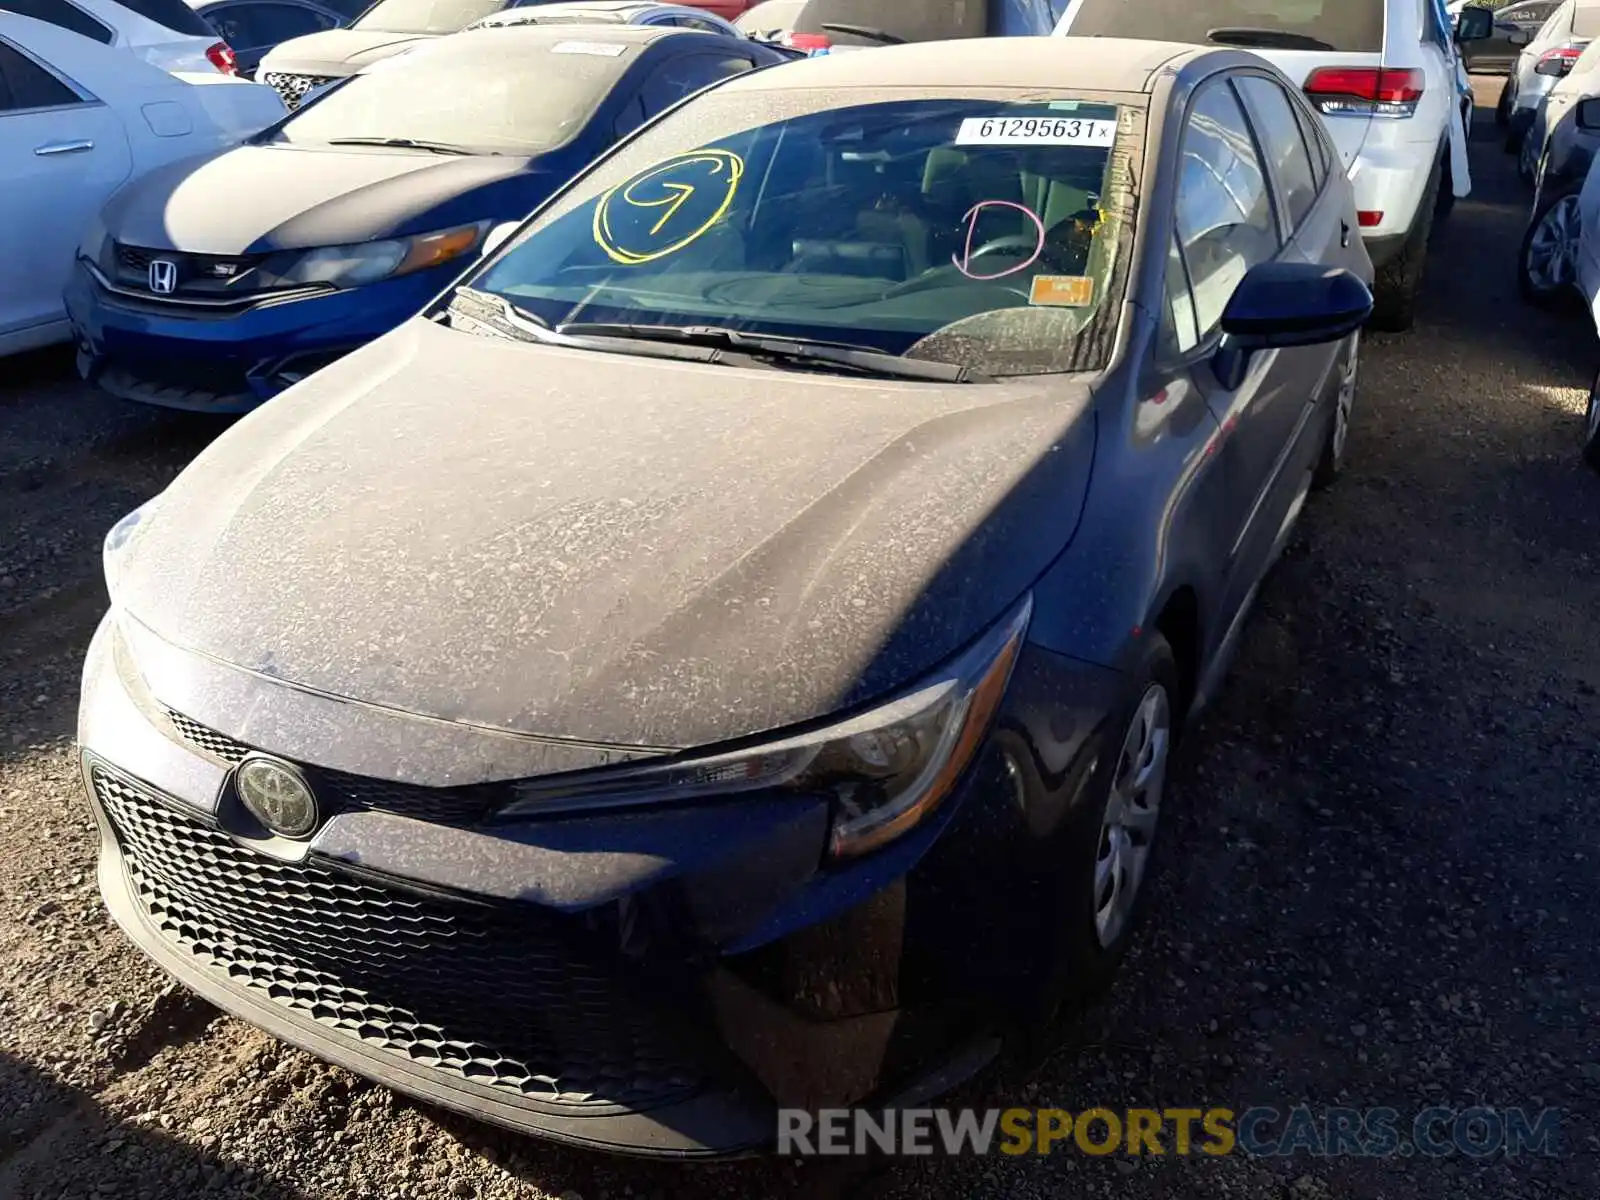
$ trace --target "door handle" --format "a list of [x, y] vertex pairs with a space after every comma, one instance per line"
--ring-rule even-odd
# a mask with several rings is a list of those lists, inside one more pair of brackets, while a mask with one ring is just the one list
[[1341, 236], [1340, 240], [1341, 248], [1348, 248], [1350, 244], [1351, 228], [1347, 221], [1340, 220]]
[[92, 150], [94, 146], [93, 140], [84, 139], [79, 140], [51, 143], [36, 147], [33, 153], [37, 156], [50, 156], [82, 152]]

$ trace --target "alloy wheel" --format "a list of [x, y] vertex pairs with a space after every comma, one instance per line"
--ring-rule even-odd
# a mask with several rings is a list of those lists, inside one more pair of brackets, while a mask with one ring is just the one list
[[1568, 195], [1553, 203], [1541, 217], [1529, 241], [1524, 267], [1529, 282], [1539, 291], [1550, 292], [1575, 284], [1578, 244], [1581, 231], [1579, 200], [1577, 195]]
[[1143, 694], [1126, 731], [1101, 825], [1093, 882], [1096, 931], [1102, 948], [1112, 947], [1127, 929], [1148, 865], [1159, 816], [1171, 742], [1171, 708], [1167, 689], [1159, 682], [1151, 682]]

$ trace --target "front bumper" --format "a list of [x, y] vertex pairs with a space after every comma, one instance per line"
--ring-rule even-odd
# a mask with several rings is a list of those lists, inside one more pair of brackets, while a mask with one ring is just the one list
[[247, 412], [325, 364], [377, 337], [414, 315], [448, 280], [459, 263], [360, 288], [320, 292], [226, 309], [148, 300], [113, 291], [96, 269], [80, 258], [75, 266], [64, 297], [77, 344], [79, 374], [120, 398], [184, 410], [226, 414]]
[[[101, 833], [100, 886], [114, 918], [159, 965], [223, 1009], [319, 1056], [405, 1092], [493, 1123], [588, 1148], [670, 1157], [720, 1156], [764, 1149], [776, 1129], [776, 1106], [825, 1107], [943, 1090], [1014, 1007], [1026, 1007], [1049, 973], [1057, 830], [1079, 788], [1102, 716], [1116, 704], [1118, 677], [1031, 649], [1018, 664], [1007, 712], [958, 796], [902, 841], [842, 870], [820, 865], [827, 811], [795, 801], [491, 825], [451, 804], [474, 787], [418, 788], [310, 768], [334, 811], [307, 845], [269, 837], [241, 822], [229, 766], [250, 748], [216, 729], [228, 702], [219, 664], [192, 662], [186, 679], [171, 670], [183, 652], [139, 658], [110, 617], [97, 632], [86, 664], [80, 730], [86, 788]], [[282, 712], [309, 698], [272, 685], [256, 691], [256, 710]], [[175, 698], [205, 709], [202, 692], [219, 698], [203, 724], [167, 709]], [[342, 741], [371, 744], [371, 730], [345, 725]]]

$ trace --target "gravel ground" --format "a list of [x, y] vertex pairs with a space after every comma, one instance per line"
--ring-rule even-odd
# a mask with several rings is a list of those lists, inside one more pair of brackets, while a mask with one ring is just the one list
[[[1586, 807], [1600, 792], [1600, 571], [1600, 482], [1577, 461], [1583, 387], [1599, 356], [1582, 316], [1546, 317], [1519, 306], [1510, 270], [1527, 200], [1484, 127], [1475, 145], [1478, 191], [1441, 232], [1423, 319], [1412, 335], [1370, 339], [1349, 477], [1311, 506], [1295, 544], [1267, 588], [1230, 684], [1179, 764], [1163, 875], [1145, 940], [1110, 999], [1082, 1017], [1042, 1068], [1000, 1070], [964, 1090], [957, 1103], [1104, 1106], [1390, 1105], [1407, 1116], [1431, 1104], [1565, 1109], [1555, 1158], [1111, 1160], [1076, 1155], [915, 1163], [847, 1179], [852, 1195], [883, 1197], [1194, 1195], [1237, 1197], [1593, 1197], [1600, 1172], [1600, 1069], [1594, 1056], [1600, 961], [1593, 953], [1600, 840]], [[568, 1153], [430, 1111], [283, 1047], [166, 984], [112, 929], [94, 892], [92, 848], [71, 756], [77, 667], [102, 606], [98, 540], [115, 518], [158, 489], [221, 427], [114, 403], [79, 386], [61, 354], [0, 366], [0, 1113], [0, 1197], [507, 1197], [692, 1197], [838, 1193], [839, 1176], [775, 1163], [670, 1169]]]

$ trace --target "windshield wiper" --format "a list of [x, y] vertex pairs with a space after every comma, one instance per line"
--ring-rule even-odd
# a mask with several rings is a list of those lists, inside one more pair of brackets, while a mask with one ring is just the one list
[[556, 325], [555, 333], [632, 340], [680, 343], [739, 351], [760, 359], [800, 365], [829, 365], [878, 376], [939, 382], [965, 383], [983, 381], [986, 377], [963, 366], [926, 360], [912, 359], [846, 343], [749, 333], [717, 326], [681, 326], [594, 322]]
[[1246, 27], [1213, 28], [1207, 32], [1207, 39], [1212, 43], [1245, 47], [1262, 47], [1294, 50], [1335, 51], [1336, 46], [1312, 36], [1277, 29]]
[[458, 285], [445, 309], [432, 318], [449, 317], [453, 328], [462, 320], [464, 330], [470, 332], [473, 325], [488, 329], [501, 336], [520, 341], [594, 351], [618, 352], [644, 357], [715, 364], [723, 359], [723, 349], [697, 344], [671, 345], [640, 343], [620, 349], [612, 344], [583, 337], [574, 337], [560, 329], [553, 329], [538, 316], [501, 296], [464, 285]]
[[330, 139], [325, 144], [339, 146], [369, 146], [417, 149], [436, 153], [469, 156], [475, 154], [473, 150], [458, 145], [401, 137], [349, 137]]

